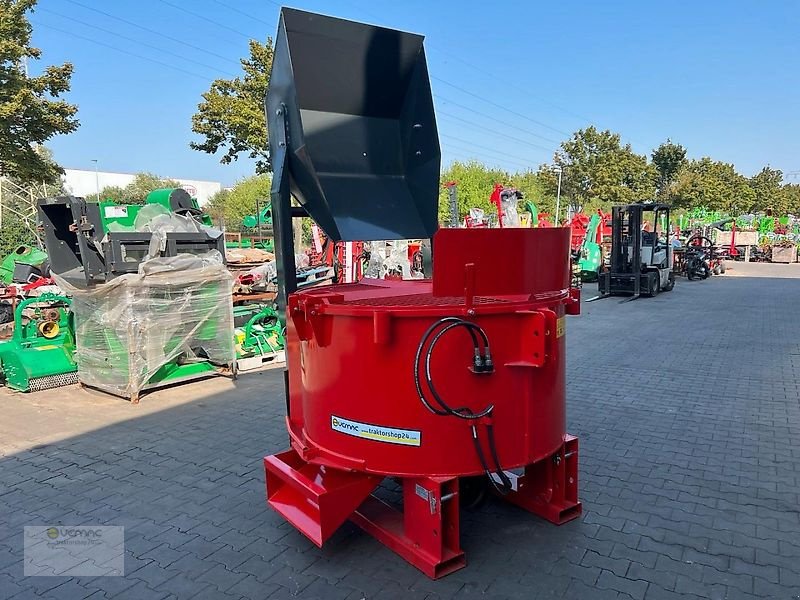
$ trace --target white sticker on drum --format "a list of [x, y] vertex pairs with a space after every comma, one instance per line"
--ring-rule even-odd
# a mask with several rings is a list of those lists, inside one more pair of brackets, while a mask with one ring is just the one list
[[331, 415], [331, 428], [335, 431], [352, 436], [381, 442], [404, 445], [415, 446], [421, 446], [421, 432], [416, 430], [401, 429], [358, 422]]

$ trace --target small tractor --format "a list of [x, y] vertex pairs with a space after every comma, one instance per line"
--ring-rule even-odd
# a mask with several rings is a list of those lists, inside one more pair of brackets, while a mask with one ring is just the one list
[[[670, 291], [674, 288], [673, 256], [672, 247], [668, 238], [670, 218], [670, 206], [654, 203], [617, 206], [612, 207], [612, 243], [610, 265], [608, 269], [601, 272], [598, 280], [599, 298], [615, 295], [631, 295], [631, 301], [643, 294], [652, 297], [663, 291]], [[643, 213], [652, 213], [653, 231], [643, 231]]]

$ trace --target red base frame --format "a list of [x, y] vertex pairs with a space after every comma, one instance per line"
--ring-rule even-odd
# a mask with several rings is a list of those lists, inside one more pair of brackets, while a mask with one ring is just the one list
[[[458, 477], [429, 477], [403, 478], [403, 510], [399, 511], [371, 494], [383, 478], [363, 473], [342, 471], [306, 462], [293, 450], [264, 458], [267, 481], [267, 499], [269, 504], [319, 547], [348, 518], [385, 545], [433, 579], [445, 576], [466, 566], [466, 558], [460, 547]], [[578, 517], [583, 509], [577, 497], [578, 438], [567, 435], [561, 448], [550, 457], [526, 467], [522, 475], [510, 474], [515, 488], [503, 498], [520, 507], [559, 525]]]

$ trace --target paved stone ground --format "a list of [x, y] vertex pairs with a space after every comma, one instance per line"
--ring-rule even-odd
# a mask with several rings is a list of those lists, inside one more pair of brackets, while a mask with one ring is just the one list
[[[585, 509], [582, 519], [557, 528], [498, 500], [462, 517], [462, 543], [470, 562], [465, 569], [434, 583], [352, 525], [345, 525], [321, 551], [265, 507], [261, 456], [285, 447], [280, 373], [268, 372], [245, 376], [235, 384], [222, 380], [193, 384], [145, 398], [139, 407], [88, 395], [78, 389], [28, 396], [1, 393], [0, 520], [0, 598], [318, 598], [322, 599], [399, 598], [554, 598], [591, 599], [800, 598], [800, 450], [794, 449], [800, 432], [800, 321], [797, 317], [800, 280], [717, 276], [705, 282], [680, 281], [672, 293], [624, 304], [611, 299], [586, 305], [583, 316], [568, 320], [569, 430], [581, 438], [580, 490]], [[99, 578], [22, 577], [22, 525], [105, 524], [126, 526], [126, 576]]]

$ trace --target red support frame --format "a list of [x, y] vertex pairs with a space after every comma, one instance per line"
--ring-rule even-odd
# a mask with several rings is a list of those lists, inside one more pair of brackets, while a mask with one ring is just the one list
[[[319, 546], [348, 518], [379, 541], [433, 579], [440, 578], [466, 566], [466, 559], [460, 545], [458, 477], [417, 477], [401, 479], [403, 488], [403, 507], [401, 512], [370, 493], [383, 477], [361, 473], [342, 471], [304, 461], [293, 449], [283, 453], [265, 458], [269, 504]], [[566, 435], [562, 446], [552, 455], [536, 463], [526, 466], [522, 475], [509, 474], [514, 490], [503, 496], [508, 501], [553, 523], [560, 525], [578, 517], [582, 510], [578, 495], [578, 438]]]
[[549, 458], [527, 466], [522, 476], [518, 477], [515, 482], [516, 489], [505, 496], [506, 500], [555, 524], [560, 525], [578, 517], [582, 511], [582, 506], [578, 498], [578, 438], [567, 434], [563, 446]]
[[458, 478], [428, 477], [403, 479], [403, 512], [399, 511], [374, 496], [369, 497], [349, 519], [433, 579], [447, 575], [466, 566], [466, 558], [460, 547]]

